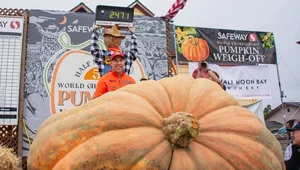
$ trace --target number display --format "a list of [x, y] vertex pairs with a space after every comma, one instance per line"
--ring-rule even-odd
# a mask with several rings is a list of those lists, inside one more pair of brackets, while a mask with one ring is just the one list
[[120, 12], [115, 11], [111, 11], [110, 16], [111, 19], [117, 18], [120, 19], [130, 19], [130, 13]]
[[133, 8], [118, 7], [110, 6], [106, 6], [98, 5], [96, 9], [96, 20], [101, 21], [106, 21], [125, 22], [132, 23], [133, 21], [134, 12]]

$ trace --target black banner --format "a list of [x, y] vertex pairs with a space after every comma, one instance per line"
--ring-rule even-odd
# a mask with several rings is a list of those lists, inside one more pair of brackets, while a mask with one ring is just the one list
[[176, 26], [175, 29], [176, 50], [179, 63], [184, 63], [190, 61], [198, 61], [205, 60], [210, 63], [230, 65], [243, 65], [266, 64], [276, 64], [276, 54], [274, 37], [273, 33], [269, 32], [264, 32], [242, 31], [232, 30], [218, 29], [204, 28], [190, 27]]

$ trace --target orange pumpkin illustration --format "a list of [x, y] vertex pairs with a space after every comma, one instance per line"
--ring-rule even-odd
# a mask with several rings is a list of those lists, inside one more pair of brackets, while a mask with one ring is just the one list
[[201, 61], [207, 59], [207, 58], [209, 55], [209, 47], [207, 41], [201, 38], [196, 38], [192, 36], [190, 36], [183, 42], [182, 47], [182, 53], [185, 58], [190, 61]]

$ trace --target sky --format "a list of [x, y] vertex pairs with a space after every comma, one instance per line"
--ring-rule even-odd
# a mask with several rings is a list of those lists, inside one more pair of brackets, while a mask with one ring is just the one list
[[[174, 18], [174, 24], [180, 26], [189, 26], [226, 29], [256, 31], [274, 32], [277, 53], [279, 74], [282, 90], [287, 97], [282, 98], [284, 102], [300, 102], [300, 45], [295, 43], [300, 40], [300, 0], [187, 0], [186, 6]], [[99, 5], [127, 6], [135, 0], [54, 0], [48, 1], [26, 0], [0, 0], [1, 8], [36, 9], [55, 10], [68, 11], [80, 3], [83, 2], [93, 10]], [[273, 98], [263, 100], [263, 107], [270, 103], [273, 109], [281, 104], [277, 70], [276, 65], [270, 67], [270, 74], [272, 86], [272, 92]], [[175, 0], [140, 0], [145, 6], [157, 16], [164, 16]]]

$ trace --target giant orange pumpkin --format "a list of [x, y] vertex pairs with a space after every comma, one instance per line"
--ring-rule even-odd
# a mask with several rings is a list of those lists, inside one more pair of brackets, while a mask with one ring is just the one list
[[158, 81], [148, 81], [126, 86], [116, 91], [108, 93], [80, 107], [67, 110], [62, 113], [53, 115], [45, 121], [39, 129], [31, 147], [28, 157], [28, 170], [43, 169], [67, 170], [86, 169], [126, 169], [197, 170], [210, 170], [231, 169], [246, 170], [250, 169], [279, 170], [284, 168], [283, 156], [279, 142], [275, 138], [265, 127], [255, 114], [239, 106], [233, 97], [221, 89], [219, 85], [207, 79], [194, 79], [189, 76], [175, 76], [175, 77], [162, 79]]
[[199, 38], [195, 38], [192, 36], [190, 36], [183, 42], [182, 47], [182, 53], [185, 58], [190, 61], [201, 61], [207, 59], [207, 58], [209, 55], [209, 48], [208, 44], [205, 39]]

